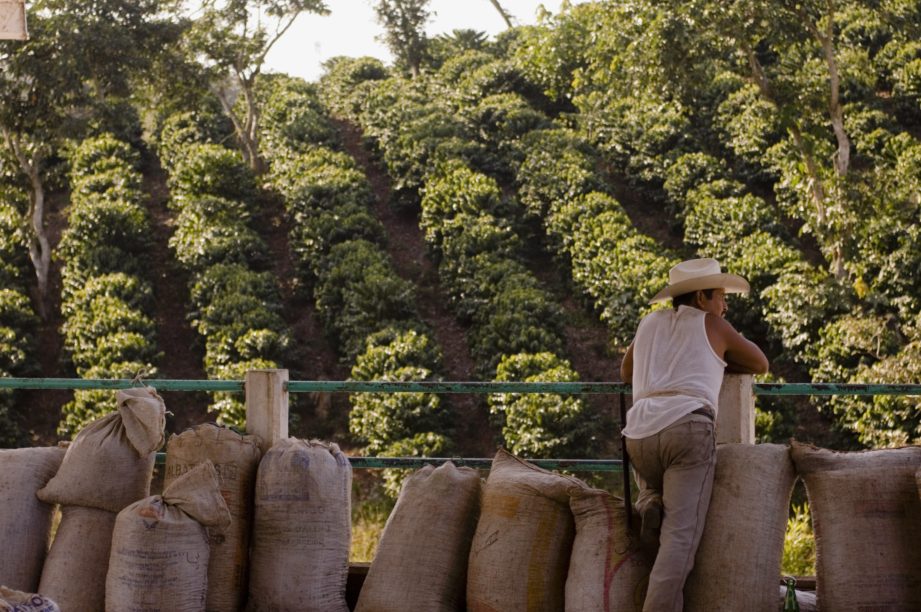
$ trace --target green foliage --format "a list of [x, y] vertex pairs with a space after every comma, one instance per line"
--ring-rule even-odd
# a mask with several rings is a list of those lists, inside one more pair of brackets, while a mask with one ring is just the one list
[[0, 286], [9, 287], [16, 285], [23, 276], [27, 265], [28, 241], [22, 215], [26, 208], [28, 196], [17, 189], [0, 184]]
[[[556, 394], [534, 394], [496, 393], [488, 397], [491, 414], [500, 417], [506, 447], [513, 453], [534, 458], [546, 458], [583, 457], [590, 453], [591, 423], [587, 418], [585, 406], [581, 398]], [[578, 382], [578, 375], [567, 361], [550, 352], [508, 354], [503, 357], [497, 368], [495, 380], [503, 382]]]
[[361, 112], [362, 101], [374, 82], [388, 78], [388, 71], [380, 60], [370, 57], [350, 58], [338, 55], [324, 62], [325, 71], [320, 80], [320, 94], [323, 104], [336, 115], [355, 121]]
[[[288, 328], [281, 315], [281, 297], [275, 277], [271, 272], [259, 272], [268, 262], [268, 247], [252, 226], [253, 206], [258, 194], [253, 173], [243, 162], [240, 154], [215, 144], [200, 141], [206, 134], [191, 116], [180, 116], [165, 134], [163, 151], [175, 156], [166, 160], [173, 197], [171, 207], [178, 212], [175, 232], [169, 241], [179, 262], [190, 272], [191, 324], [204, 339], [205, 349], [204, 367], [209, 376], [221, 379], [240, 379], [248, 368], [276, 368], [288, 354], [290, 340]], [[217, 393], [209, 410], [216, 413], [219, 422], [241, 428], [245, 426], [245, 408], [234, 396]]]
[[427, 50], [428, 42], [425, 32], [425, 26], [431, 15], [428, 8], [429, 0], [378, 0], [374, 6], [376, 17], [385, 30], [382, 39], [394, 56], [396, 65], [407, 71], [414, 76], [418, 76], [428, 56]]
[[[365, 452], [374, 455], [382, 455], [387, 448], [400, 441], [406, 449], [407, 442], [420, 432], [442, 431], [446, 428], [445, 412], [439, 395], [430, 393], [403, 393], [391, 394], [361, 393], [351, 395], [352, 410], [349, 415], [350, 433], [365, 444]], [[440, 353], [428, 335], [412, 329], [404, 331], [390, 327], [372, 335], [367, 339], [365, 351], [357, 356], [351, 371], [351, 378], [360, 381], [427, 381], [436, 380], [434, 372], [440, 368]], [[404, 452], [414, 455], [425, 446]]]
[[436, 254], [442, 254], [446, 266], [459, 265], [461, 256], [469, 257], [488, 252], [507, 257], [515, 250], [517, 240], [507, 220], [503, 218], [501, 192], [495, 180], [474, 171], [461, 162], [454, 161], [440, 167], [427, 183], [422, 205], [420, 227], [424, 232], [426, 241], [434, 250]]
[[220, 263], [238, 263], [256, 267], [264, 266], [268, 260], [267, 246], [260, 236], [250, 226], [250, 212], [243, 202], [212, 196], [190, 196], [181, 199], [180, 212], [176, 219], [176, 229], [169, 242], [179, 262], [190, 270], [199, 271]]
[[521, 353], [559, 353], [563, 350], [562, 311], [558, 304], [554, 303], [545, 291], [537, 287], [519, 287], [506, 282], [486, 306], [477, 312], [474, 318], [475, 327], [470, 338], [471, 352], [484, 372], [493, 372], [503, 356]]
[[[38, 320], [26, 291], [27, 242], [21, 215], [24, 208], [24, 193], [0, 182], [0, 376], [25, 376], [37, 374], [37, 369], [35, 334], [38, 326]], [[17, 417], [17, 408], [13, 393], [3, 389], [0, 393], [0, 448], [17, 447], [26, 442]]]
[[[821, 361], [814, 375], [823, 376], [830, 365], [839, 367], [833, 372], [848, 382], [860, 384], [915, 384], [921, 372], [921, 316], [896, 329], [892, 320], [882, 321], [876, 318], [843, 317], [823, 330], [823, 353], [833, 353], [827, 361]], [[831, 406], [842, 424], [857, 435], [861, 443], [873, 447], [894, 447], [917, 443], [921, 438], [921, 404], [916, 396], [882, 396], [864, 397], [844, 396], [832, 398]]]
[[711, 184], [729, 174], [725, 161], [704, 153], [696, 152], [685, 154], [679, 157], [666, 169], [663, 187], [676, 214], [679, 218], [683, 218], [685, 211], [685, 200], [692, 191], [707, 184]]
[[[482, 159], [474, 159], [474, 165], [481, 171], [500, 176], [511, 176], [514, 168], [521, 161], [520, 139], [529, 132], [549, 126], [549, 121], [544, 114], [532, 108], [522, 96], [514, 93], [500, 93], [487, 96], [473, 105], [462, 108], [459, 114], [460, 125], [468, 139], [483, 145], [484, 154]], [[485, 158], [487, 151], [494, 159]]]
[[327, 327], [343, 344], [345, 354], [351, 358], [362, 349], [365, 339], [373, 333], [397, 322], [409, 320], [415, 317], [414, 301], [415, 297], [413, 285], [396, 275], [385, 253], [375, 245], [362, 240], [353, 240], [333, 246], [319, 273], [315, 294], [317, 308]]
[[613, 197], [598, 193], [590, 193], [560, 207], [556, 214], [550, 217], [548, 231], [556, 235], [570, 257], [573, 281], [592, 299], [602, 318], [609, 325], [613, 338], [624, 346], [630, 342], [641, 317], [651, 310], [648, 302], [657, 291], [667, 284], [668, 270], [677, 260], [650, 237], [637, 233], [625, 212]]
[[322, 147], [313, 147], [300, 154], [282, 155], [272, 160], [270, 182], [284, 197], [290, 223], [289, 238], [292, 250], [298, 255], [297, 262], [303, 281], [312, 281], [318, 275], [331, 248], [336, 245], [351, 240], [362, 240], [381, 245], [384, 241], [382, 226], [369, 210], [372, 196], [367, 180], [347, 155]]
[[155, 139], [156, 149], [161, 161], [170, 173], [174, 171], [174, 167], [190, 148], [194, 144], [216, 143], [223, 139], [223, 132], [220, 120], [214, 113], [185, 111], [171, 114], [163, 122]]
[[793, 506], [791, 515], [788, 519], [785, 533], [783, 553], [781, 563], [781, 572], [786, 575], [799, 576], [810, 576], [815, 575], [816, 559], [816, 551], [815, 538], [812, 526], [810, 509], [807, 503]]
[[791, 360], [808, 366], [814, 364], [817, 357], [814, 344], [818, 331], [831, 317], [842, 312], [848, 301], [846, 295], [840, 286], [826, 274], [801, 261], [787, 264], [778, 273], [777, 281], [763, 291], [765, 320], [778, 334]]
[[139, 168], [139, 154], [127, 143], [116, 138], [110, 134], [104, 134], [98, 137], [82, 141], [75, 149], [69, 160], [71, 165], [70, 175], [73, 181], [95, 174], [105, 174], [113, 170], [124, 172], [130, 178], [134, 178]]
[[34, 372], [36, 368], [35, 358], [36, 350], [34, 335], [38, 325], [38, 321], [28, 296], [18, 290], [10, 288], [0, 288], [0, 376], [8, 375], [21, 376]]
[[97, 294], [92, 297], [78, 295], [69, 306], [73, 309], [73, 313], [62, 326], [64, 342], [79, 375], [96, 365], [105, 366], [120, 361], [152, 362], [155, 357], [155, 326], [151, 317], [117, 297]]
[[193, 143], [184, 148], [183, 153], [173, 162], [168, 181], [168, 185], [172, 193], [193, 196], [216, 196], [234, 200], [247, 200], [255, 195], [255, 183], [253, 174], [244, 163], [241, 154], [216, 144], [202, 143]]
[[261, 75], [257, 83], [256, 92], [261, 108], [261, 125], [263, 130], [260, 142], [262, 154], [267, 157], [277, 156], [282, 150], [291, 150], [301, 152], [306, 148], [333, 143], [333, 128], [320, 103], [317, 86], [298, 79], [278, 74], [271, 75]]
[[[147, 277], [151, 230], [146, 210], [141, 204], [141, 176], [137, 169], [138, 155], [128, 145], [107, 134], [78, 143], [71, 154], [72, 203], [67, 226], [55, 255], [62, 260], [62, 313], [65, 319], [61, 329], [65, 348], [78, 375], [91, 378], [131, 377], [156, 373], [153, 364], [159, 357], [156, 344], [152, 289]], [[75, 394], [75, 399], [63, 407], [59, 433], [72, 435], [85, 425], [115, 408], [111, 394], [88, 391]]]
[[539, 218], [552, 214], [574, 198], [595, 191], [603, 191], [603, 183], [595, 170], [595, 153], [577, 133], [562, 129], [549, 129], [532, 132], [523, 138], [522, 148], [527, 154], [518, 169], [517, 178], [519, 198], [530, 214]]

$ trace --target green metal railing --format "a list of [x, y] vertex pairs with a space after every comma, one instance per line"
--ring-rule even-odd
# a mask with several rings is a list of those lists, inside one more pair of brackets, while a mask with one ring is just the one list
[[[625, 383], [587, 382], [418, 382], [350, 381], [287, 381], [286, 388], [287, 393], [322, 392], [333, 393], [385, 393], [418, 392], [445, 394], [532, 393], [549, 393], [573, 395], [592, 394], [630, 395], [631, 385]], [[0, 389], [59, 390], [85, 390], [94, 389], [113, 390], [130, 388], [145, 384], [160, 391], [211, 392], [243, 393], [244, 380], [199, 380], [149, 379], [141, 381], [128, 379], [16, 378], [0, 378]], [[886, 395], [921, 395], [921, 384], [853, 384], [831, 383], [755, 383], [752, 388], [755, 395], [785, 396], [806, 395], [848, 395], [863, 396]], [[450, 460], [458, 466], [488, 469], [493, 461], [489, 458], [350, 457], [351, 465], [356, 468], [417, 468], [427, 463], [439, 465]], [[566, 469], [574, 471], [612, 472], [623, 471], [621, 460], [549, 459], [528, 459], [533, 463], [546, 469]]]
[[[588, 382], [395, 382], [373, 381], [288, 381], [285, 389], [290, 393], [315, 392], [345, 392], [349, 393], [376, 392], [390, 393], [399, 392], [455, 393], [483, 394], [508, 392], [515, 393], [606, 394], [630, 393], [631, 385], [626, 383]], [[51, 390], [126, 389], [144, 384], [165, 391], [244, 392], [244, 380], [204, 380], [146, 379], [142, 381], [127, 379], [22, 378], [0, 378], [0, 389], [38, 389]], [[851, 395], [862, 396], [885, 395], [921, 396], [921, 384], [785, 383], [753, 383], [754, 395], [822, 395]]]

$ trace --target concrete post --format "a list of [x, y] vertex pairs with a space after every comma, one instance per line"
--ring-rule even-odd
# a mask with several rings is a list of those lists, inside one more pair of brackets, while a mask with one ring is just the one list
[[725, 374], [718, 400], [719, 407], [717, 421], [717, 443], [740, 443], [755, 444], [755, 413], [752, 375], [734, 374]]
[[264, 455], [279, 439], [288, 437], [289, 402], [286, 386], [289, 376], [288, 369], [265, 369], [246, 371], [245, 380], [246, 432], [259, 436], [261, 449]]

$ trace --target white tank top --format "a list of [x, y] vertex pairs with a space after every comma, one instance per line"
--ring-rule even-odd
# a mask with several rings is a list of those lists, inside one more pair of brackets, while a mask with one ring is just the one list
[[705, 326], [705, 311], [688, 306], [679, 306], [678, 310], [666, 309], [651, 312], [639, 324], [633, 346], [633, 406], [627, 413], [627, 422], [622, 434], [631, 438], [643, 438], [659, 432], [686, 415], [702, 407], [710, 407], [715, 415], [726, 362], [718, 356], [709, 343]]

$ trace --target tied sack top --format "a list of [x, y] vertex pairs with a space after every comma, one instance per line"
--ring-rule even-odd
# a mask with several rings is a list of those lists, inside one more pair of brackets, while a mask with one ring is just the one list
[[627, 423], [622, 433], [629, 438], [643, 438], [656, 434], [686, 415], [702, 407], [709, 407], [715, 415], [726, 362], [715, 353], [707, 337], [705, 325], [705, 311], [683, 305], [676, 309], [665, 309], [652, 312], [641, 321], [634, 341], [633, 406], [627, 413]]

